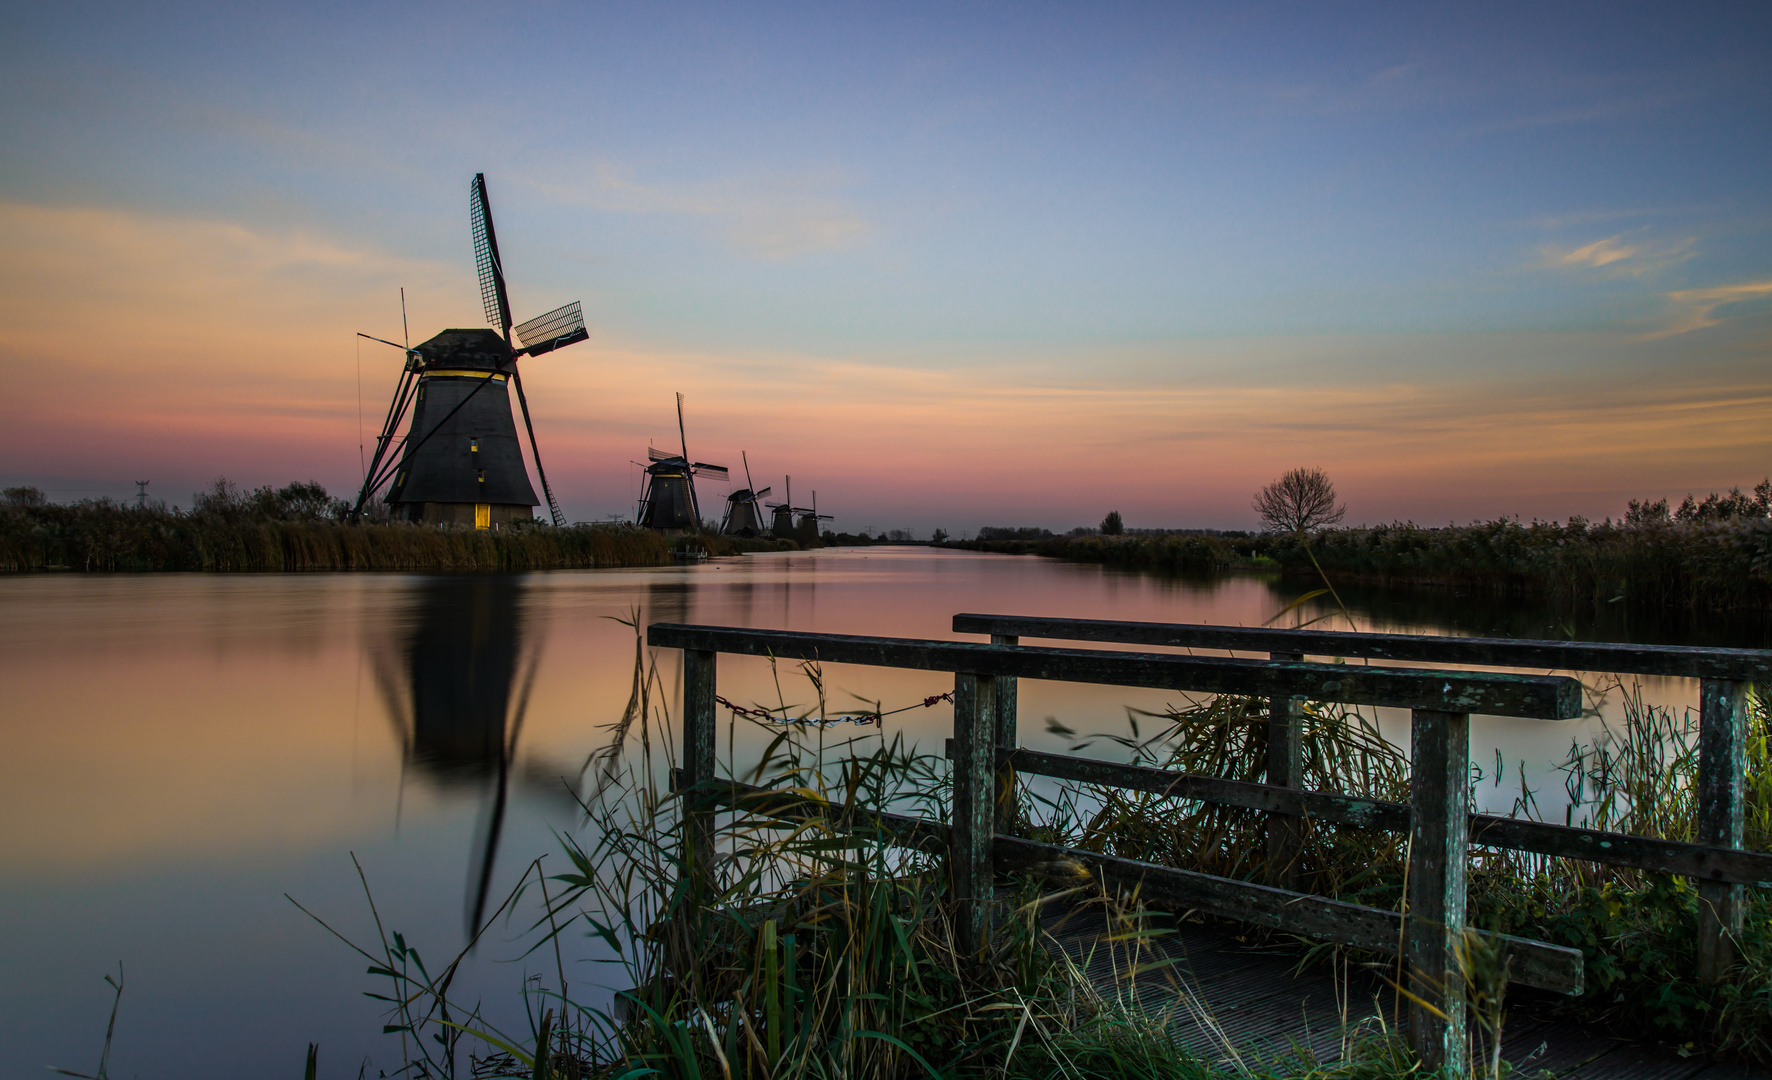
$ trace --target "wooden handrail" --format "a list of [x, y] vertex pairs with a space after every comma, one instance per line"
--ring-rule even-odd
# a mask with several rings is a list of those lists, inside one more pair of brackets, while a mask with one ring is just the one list
[[659, 623], [648, 626], [647, 641], [654, 646], [801, 660], [1112, 685], [1152, 687], [1192, 692], [1270, 697], [1304, 696], [1311, 700], [1558, 720], [1580, 715], [1580, 683], [1568, 677], [1317, 664], [1080, 649], [1064, 649]]
[[1278, 629], [1273, 628], [1078, 619], [964, 613], [953, 616], [954, 632], [1170, 647], [1376, 659], [1407, 662], [1708, 678], [1755, 682], [1772, 681], [1772, 650], [1455, 637], [1426, 635]]
[[[1411, 809], [1409, 804], [1104, 761], [1097, 759], [998, 747], [998, 764], [1023, 773], [1304, 818], [1339, 825], [1401, 831], [1410, 828]], [[1473, 844], [1690, 877], [1700, 880], [1772, 888], [1772, 854], [1724, 846], [1664, 840], [1474, 812], [1469, 815], [1469, 841]]]

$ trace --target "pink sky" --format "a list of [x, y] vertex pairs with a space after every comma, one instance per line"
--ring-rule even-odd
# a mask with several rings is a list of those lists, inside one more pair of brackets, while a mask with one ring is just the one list
[[[1355, 521], [1620, 514], [1626, 498], [1752, 483], [1767, 473], [1772, 379], [1735, 358], [1766, 354], [1765, 342], [1703, 323], [1703, 303], [1669, 301], [1668, 332], [1516, 332], [1213, 338], [1035, 347], [997, 345], [831, 356], [808, 352], [687, 350], [593, 333], [592, 341], [524, 365], [549, 476], [572, 518], [630, 512], [646, 443], [674, 444], [673, 390], [685, 391], [693, 455], [737, 468], [746, 450], [759, 485], [793, 474], [798, 502], [814, 491], [841, 526], [965, 530], [992, 523], [1085, 524], [1118, 507], [1132, 526], [1250, 526], [1249, 493], [1293, 464], [1321, 465], [1333, 475]], [[342, 495], [358, 483], [357, 363], [362, 361], [363, 434], [372, 440], [396, 373], [396, 352], [353, 335], [398, 336], [398, 287], [407, 287], [415, 341], [446, 325], [476, 325], [477, 304], [467, 267], [397, 259], [305, 234], [109, 211], [0, 205], [0, 228], [14, 257], [4, 270], [0, 359], [12, 373], [13, 414], [0, 446], [8, 481], [126, 495], [137, 478], [174, 502], [215, 474], [249, 485], [317, 478]], [[1684, 360], [1678, 380], [1653, 374]], [[728, 489], [708, 484], [704, 503]]]

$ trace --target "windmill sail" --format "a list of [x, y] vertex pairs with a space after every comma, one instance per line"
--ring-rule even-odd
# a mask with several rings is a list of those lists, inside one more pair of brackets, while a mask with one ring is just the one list
[[580, 302], [576, 301], [515, 326], [515, 333], [528, 355], [535, 356], [581, 341], [588, 339]]
[[470, 215], [476, 262], [487, 321], [496, 326], [508, 337], [511, 324], [510, 309], [484, 175], [480, 173], [475, 176], [470, 193]]

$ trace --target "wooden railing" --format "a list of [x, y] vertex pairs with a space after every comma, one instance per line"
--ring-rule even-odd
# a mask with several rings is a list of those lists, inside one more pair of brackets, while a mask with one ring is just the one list
[[[1338, 632], [971, 614], [959, 614], [952, 619], [955, 632], [988, 634], [999, 643], [1035, 638], [1265, 653], [1294, 660], [1310, 656], [1694, 678], [1701, 680], [1695, 843], [1684, 844], [1472, 814], [1471, 839], [1477, 843], [1693, 877], [1699, 894], [1697, 971], [1701, 980], [1715, 983], [1733, 960], [1733, 938], [1743, 930], [1746, 886], [1772, 887], [1772, 856], [1744, 851], [1747, 701], [1754, 685], [1772, 685], [1772, 651], [1720, 648]], [[1270, 718], [1268, 783], [1296, 787], [1297, 728], [1276, 703]], [[1270, 865], [1282, 864], [1294, 841], [1288, 823], [1297, 817], [1278, 810], [1270, 814]]]
[[[1497, 661], [1397, 655], [1408, 640], [1382, 635], [1319, 635], [1274, 639], [1262, 660], [1020, 646], [1022, 636], [1233, 649], [1255, 647], [1179, 640], [1184, 633], [1242, 633], [1238, 629], [960, 615], [955, 630], [993, 635], [988, 644], [663, 624], [648, 627], [650, 645], [684, 649], [683, 755], [686, 852], [690, 868], [712, 865], [714, 808], [735, 802], [791, 817], [795, 805], [766, 790], [714, 779], [717, 653], [952, 672], [955, 680], [951, 819], [945, 824], [882, 812], [874, 817], [908, 841], [946, 838], [962, 948], [978, 951], [989, 942], [993, 871], [1082, 862], [1107, 881], [1137, 884], [1146, 895], [1205, 912], [1356, 947], [1404, 955], [1414, 993], [1433, 1007], [1411, 1009], [1411, 1042], [1429, 1065], [1462, 1070], [1466, 1056], [1464, 992], [1453, 949], [1465, 931], [1466, 852], [1470, 841], [1692, 875], [1720, 889], [1772, 882], [1772, 857], [1740, 851], [1740, 824], [1733, 844], [1680, 844], [1469, 813], [1469, 716], [1474, 713], [1561, 721], [1580, 715], [1580, 684], [1570, 677], [1310, 663], [1300, 659], [1334, 637], [1333, 655], [1360, 655], [1346, 639], [1387, 638], [1385, 658], [1467, 663]], [[1034, 752], [1017, 746], [1015, 706], [1019, 678], [1159, 688], [1266, 698], [1271, 704], [1269, 784], [1256, 784]], [[1022, 839], [998, 830], [1008, 811], [995, 794], [1012, 791], [1016, 771], [1263, 810], [1270, 815], [1269, 852], [1276, 870], [1268, 885], [1242, 881]], [[1408, 805], [1299, 790], [1298, 723], [1303, 699], [1410, 709], [1412, 797]], [[1304, 818], [1411, 832], [1406, 915], [1307, 894], [1290, 887]], [[1579, 993], [1583, 971], [1580, 951], [1494, 934], [1513, 981], [1565, 993]], [[1740, 680], [1733, 697], [1712, 706], [1741, 712]], [[1702, 668], [1706, 679], [1744, 668]]]

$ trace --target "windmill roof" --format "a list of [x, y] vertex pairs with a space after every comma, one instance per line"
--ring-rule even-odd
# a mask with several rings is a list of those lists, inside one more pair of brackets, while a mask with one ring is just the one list
[[488, 329], [447, 329], [416, 347], [427, 367], [473, 370], [496, 370], [508, 365], [512, 358], [512, 351], [498, 332]]

